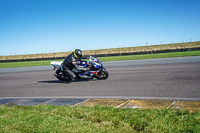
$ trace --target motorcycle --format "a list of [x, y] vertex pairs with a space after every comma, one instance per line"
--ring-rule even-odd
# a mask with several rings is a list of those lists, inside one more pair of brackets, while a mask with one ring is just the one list
[[[82, 60], [77, 62], [77, 64], [79, 67], [86, 68], [90, 68], [90, 70], [88, 71], [79, 71], [74, 68], [72, 70], [76, 75], [77, 79], [91, 79], [95, 78], [99, 80], [105, 80], [107, 79], [109, 75], [108, 71], [104, 68], [102, 62], [98, 59], [92, 56], [90, 56], [89, 59], [89, 61], [82, 61]], [[53, 70], [55, 70], [55, 74], [54, 75], [58, 80], [65, 81], [69, 81], [69, 78], [68, 74], [63, 71], [63, 66], [62, 68], [63, 62], [61, 61], [53, 61], [49, 63], [54, 67]]]

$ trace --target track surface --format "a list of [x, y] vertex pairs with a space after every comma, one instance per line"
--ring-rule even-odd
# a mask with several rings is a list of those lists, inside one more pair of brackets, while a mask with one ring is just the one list
[[200, 56], [197, 57], [172, 58], [162, 59], [154, 59], [146, 60], [130, 61], [110, 62], [104, 63], [106, 68], [110, 74], [109, 78], [106, 80], [80, 80], [69, 83], [65, 83], [57, 80], [53, 75], [53, 72], [51, 66], [34, 67], [22, 68], [14, 68], [0, 69], [0, 98], [6, 98], [13, 97], [11, 98], [24, 97], [29, 98], [33, 97], [42, 98], [87, 98], [118, 98], [131, 99], [129, 98], [138, 99], [161, 99], [194, 100], [200, 100]]

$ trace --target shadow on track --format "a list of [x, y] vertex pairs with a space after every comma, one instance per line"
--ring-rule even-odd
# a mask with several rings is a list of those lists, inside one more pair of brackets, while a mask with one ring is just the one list
[[54, 80], [46, 81], [38, 81], [38, 83], [63, 83], [67, 84], [79, 82], [84, 82], [93, 81], [97, 81], [94, 79], [77, 79], [79, 80], [67, 81]]
[[57, 80], [51, 80], [49, 81], [38, 81], [38, 83], [68, 83], [66, 82], [65, 82]]

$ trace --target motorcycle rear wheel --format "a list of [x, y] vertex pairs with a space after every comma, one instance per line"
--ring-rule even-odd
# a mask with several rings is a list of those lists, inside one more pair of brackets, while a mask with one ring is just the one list
[[56, 76], [58, 80], [63, 81], [69, 81], [69, 76], [65, 73], [59, 69], [57, 71], [56, 69], [55, 76]]

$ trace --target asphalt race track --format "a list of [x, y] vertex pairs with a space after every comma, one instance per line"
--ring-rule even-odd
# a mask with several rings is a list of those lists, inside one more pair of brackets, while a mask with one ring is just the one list
[[162, 59], [154, 59], [142, 60], [130, 61], [108, 62], [103, 63], [110, 75], [107, 80], [79, 80], [68, 83], [62, 82], [57, 80], [53, 75], [53, 71], [51, 66], [32, 67], [20, 68], [0, 68], [0, 98], [74, 98], [78, 99], [97, 98], [111, 98], [134, 99], [144, 99], [185, 100], [193, 100], [200, 101], [200, 55], [195, 57], [168, 58]]

